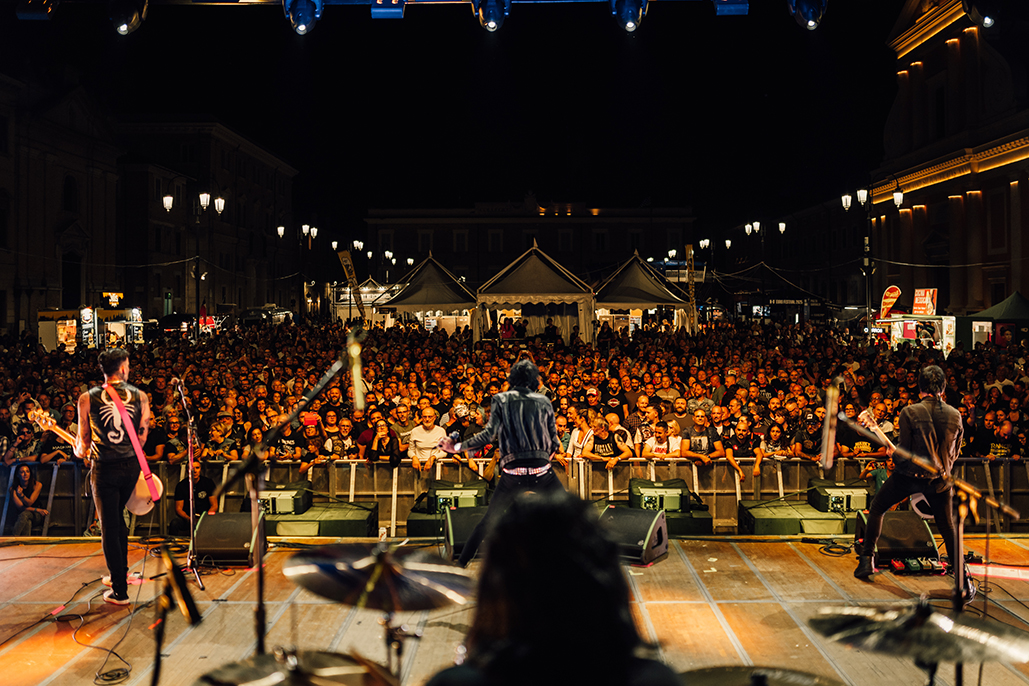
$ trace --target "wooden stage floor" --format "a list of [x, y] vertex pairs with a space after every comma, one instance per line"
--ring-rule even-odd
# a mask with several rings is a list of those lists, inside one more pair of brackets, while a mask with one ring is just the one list
[[[902, 602], [924, 593], [943, 596], [947, 577], [897, 577], [883, 572], [870, 584], [853, 579], [854, 556], [831, 557], [820, 554], [818, 545], [779, 538], [715, 538], [672, 541], [669, 556], [648, 568], [626, 568], [633, 596], [633, 610], [643, 634], [659, 644], [659, 657], [677, 671], [724, 665], [765, 665], [811, 672], [854, 685], [926, 683], [925, 675], [911, 663], [897, 658], [867, 654], [822, 640], [805, 623], [825, 604]], [[90, 684], [106, 653], [76, 643], [113, 648], [133, 666], [126, 684], [150, 684], [153, 655], [153, 606], [137, 610], [105, 604], [99, 596], [104, 565], [97, 540], [83, 539], [77, 543], [0, 546], [0, 682], [6, 686]], [[163, 685], [192, 684], [201, 674], [251, 655], [254, 649], [253, 612], [255, 581], [253, 570], [239, 569], [205, 575], [206, 590], [193, 593], [205, 621], [191, 630], [178, 613], [170, 615], [164, 649]], [[273, 548], [266, 558], [268, 646], [296, 644], [302, 649], [360, 653], [380, 662], [386, 659], [378, 613], [332, 604], [295, 587], [280, 571], [291, 551]], [[471, 606], [402, 615], [401, 621], [424, 632], [422, 640], [408, 642], [402, 668], [402, 684], [417, 686], [451, 662], [471, 620]], [[1023, 629], [1029, 621], [1029, 580], [991, 579], [989, 615]], [[990, 555], [997, 564], [1029, 564], [1029, 537], [992, 538]], [[1003, 666], [987, 665], [984, 685], [1029, 684], [1029, 665]], [[134, 548], [130, 560], [131, 570], [151, 575], [159, 572], [159, 561]], [[158, 581], [130, 587], [130, 595], [144, 605], [159, 591]], [[981, 536], [968, 536], [967, 547], [983, 555], [986, 540]], [[938, 674], [938, 684], [953, 684], [954, 671], [949, 664]], [[976, 683], [976, 667], [966, 667], [966, 683]], [[104, 669], [123, 666], [112, 658]], [[973, 605], [982, 611], [982, 594]], [[67, 615], [57, 622], [50, 613]]]

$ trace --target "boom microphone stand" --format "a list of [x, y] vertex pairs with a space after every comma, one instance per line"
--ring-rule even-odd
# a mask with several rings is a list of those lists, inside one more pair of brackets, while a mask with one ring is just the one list
[[201, 579], [197, 563], [195, 534], [196, 522], [195, 503], [193, 473], [194, 459], [194, 446], [197, 440], [196, 429], [193, 418], [190, 412], [181, 378], [176, 380], [176, 386], [182, 401], [183, 409], [187, 419], [187, 452], [189, 492], [190, 534], [190, 543], [184, 568], [192, 573], [201, 591], [206, 589]]

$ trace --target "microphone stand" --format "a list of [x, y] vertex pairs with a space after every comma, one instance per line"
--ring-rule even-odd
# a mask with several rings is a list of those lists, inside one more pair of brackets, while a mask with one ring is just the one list
[[187, 419], [187, 452], [189, 492], [189, 508], [190, 518], [189, 522], [190, 542], [184, 569], [192, 573], [201, 591], [206, 589], [201, 579], [196, 557], [196, 543], [195, 538], [196, 520], [193, 472], [194, 460], [194, 445], [197, 439], [194, 421], [189, 409], [182, 381], [178, 380], [177, 389], [181, 398], [183, 409]]
[[260, 518], [258, 493], [264, 488], [264, 473], [277, 463], [274, 453], [265, 461], [269, 448], [276, 443], [284, 426], [291, 423], [316, 398], [322, 393], [329, 383], [346, 365], [344, 358], [348, 351], [344, 350], [340, 357], [323, 376], [303, 397], [283, 421], [271, 428], [251, 452], [250, 457], [222, 483], [218, 486], [214, 495], [217, 499], [244, 476], [249, 476], [249, 495], [251, 499], [252, 533], [256, 538], [258, 551], [253, 551], [257, 580], [257, 597], [255, 611], [256, 654], [265, 654], [266, 611], [264, 601], [264, 579], [263, 556], [265, 548], [265, 535], [263, 526], [259, 526]]

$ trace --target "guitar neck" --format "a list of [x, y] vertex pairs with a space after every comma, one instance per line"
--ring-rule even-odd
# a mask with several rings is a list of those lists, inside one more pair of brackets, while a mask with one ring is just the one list
[[[49, 416], [42, 418], [34, 413], [30, 413], [30, 418], [44, 431], [50, 431], [66, 441], [69, 445], [74, 446], [77, 440], [76, 437], [57, 425]], [[92, 444], [90, 453], [94, 459], [99, 455], [96, 446]]]

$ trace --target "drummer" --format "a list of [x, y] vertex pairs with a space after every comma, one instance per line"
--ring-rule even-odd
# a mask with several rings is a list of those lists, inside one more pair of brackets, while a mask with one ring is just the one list
[[518, 360], [511, 368], [508, 379], [511, 390], [493, 395], [489, 422], [481, 431], [467, 441], [456, 442], [448, 436], [439, 444], [442, 449], [450, 453], [474, 451], [490, 443], [496, 444], [501, 475], [487, 512], [474, 529], [463, 549], [458, 563], [464, 567], [473, 558], [482, 540], [494, 522], [518, 494], [526, 491], [543, 492], [563, 489], [561, 483], [551, 468], [551, 457], [561, 450], [561, 442], [556, 430], [553, 407], [550, 401], [538, 391], [540, 379], [539, 370], [530, 358]]

